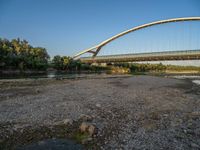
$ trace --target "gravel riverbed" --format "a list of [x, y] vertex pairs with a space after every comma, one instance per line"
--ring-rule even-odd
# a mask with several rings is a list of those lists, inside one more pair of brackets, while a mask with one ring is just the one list
[[[63, 128], [68, 128], [65, 135], [71, 134], [70, 130], [76, 132], [80, 122], [80, 116], [90, 116], [89, 120], [98, 130], [96, 134], [93, 138], [93, 143], [92, 147], [86, 147], [86, 149], [174, 149], [200, 149], [200, 87], [189, 80], [184, 80], [161, 77], [138, 75], [139, 76], [126, 77], [89, 79], [67, 80], [47, 80], [7, 81], [0, 80], [0, 143], [2, 148], [10, 149], [14, 149], [18, 146], [23, 145], [23, 141], [30, 143], [30, 142], [40, 140], [34, 137], [39, 135], [33, 133], [43, 133], [41, 127], [48, 128], [48, 131], [55, 130], [50, 137], [53, 137], [60, 133], [60, 128], [56, 129], [64, 122], [69, 124]], [[23, 139], [28, 133], [29, 141]], [[30, 130], [38, 129], [40, 131], [28, 132]]]

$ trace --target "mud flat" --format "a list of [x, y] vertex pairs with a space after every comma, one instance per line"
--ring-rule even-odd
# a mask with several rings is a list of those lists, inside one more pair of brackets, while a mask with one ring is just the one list
[[[163, 77], [159, 77], [138, 75], [139, 76], [132, 76], [112, 78], [113, 77], [104, 78], [69, 80], [22, 80], [14, 82], [12, 81], [0, 81], [0, 149], [14, 149], [32, 143], [39, 143], [46, 139], [61, 139], [68, 138], [83, 145], [85, 149], [179, 149], [200, 149], [200, 87], [189, 80], [183, 80]], [[92, 124], [98, 129], [95, 134], [91, 136], [87, 142], [84, 142], [84, 135], [79, 134], [79, 126], [84, 121]]]

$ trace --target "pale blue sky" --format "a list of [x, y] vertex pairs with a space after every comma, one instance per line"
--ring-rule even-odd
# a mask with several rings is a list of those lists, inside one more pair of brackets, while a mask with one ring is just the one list
[[[31, 45], [45, 47], [51, 56], [58, 54], [63, 55], [71, 55], [71, 56], [84, 49], [93, 46], [106, 39], [120, 32], [138, 25], [154, 21], [171, 18], [193, 16], [200, 16], [200, 0], [0, 0], [0, 37], [11, 39], [19, 37], [28, 40]], [[196, 21], [195, 23], [173, 24], [154, 27], [128, 35], [105, 47], [101, 54], [114, 52], [118, 53], [135, 52], [141, 52], [159, 50], [157, 51], [172, 49], [193, 48], [191, 49], [200, 48], [200, 23]], [[173, 37], [175, 40], [169, 40], [169, 37]]]

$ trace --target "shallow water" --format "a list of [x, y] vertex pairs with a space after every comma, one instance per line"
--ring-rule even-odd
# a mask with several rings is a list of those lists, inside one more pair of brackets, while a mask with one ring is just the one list
[[69, 140], [65, 139], [49, 139], [41, 141], [40, 141], [36, 143], [34, 143], [20, 147], [19, 147], [15, 150], [82, 150], [83, 148], [83, 146], [74, 142], [74, 141]]
[[198, 85], [200, 85], [200, 80], [193, 80], [192, 82]]
[[182, 79], [200, 79], [200, 74], [199, 76], [197, 75], [176, 75], [178, 76], [173, 76], [173, 78]]
[[84, 77], [93, 76], [101, 74], [107, 74], [105, 73], [77, 73], [61, 72], [48, 72], [46, 73], [40, 73], [24, 74], [0, 74], [0, 79], [32, 79], [47, 78], [80, 78]]
[[196, 76], [186, 75], [180, 75], [176, 76], [173, 76], [173, 78], [180, 79], [189, 79], [194, 83], [198, 85], [200, 85], [200, 76], [194, 75]]

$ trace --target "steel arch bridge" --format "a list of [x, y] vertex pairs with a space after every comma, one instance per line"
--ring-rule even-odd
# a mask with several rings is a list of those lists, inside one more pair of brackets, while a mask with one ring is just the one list
[[121, 61], [125, 62], [126, 61], [141, 61], [149, 60], [147, 61], [154, 60], [175, 60], [196, 59], [200, 59], [200, 50], [195, 50], [191, 51], [189, 50], [185, 51], [173, 52], [162, 52], [146, 53], [127, 55], [122, 55], [102, 56], [97, 56], [98, 54], [104, 46], [113, 41], [125, 35], [138, 30], [152, 26], [156, 25], [169, 23], [174, 22], [193, 21], [200, 21], [200, 17], [186, 17], [182, 18], [176, 18], [164, 20], [157, 21], [141, 25], [130, 29], [120, 33], [102, 42], [97, 45], [90, 48], [84, 50], [80, 52], [73, 57], [75, 59], [77, 59], [84, 54], [89, 53], [93, 54], [92, 55], [92, 57], [88, 57], [82, 58], [80, 59], [86, 62], [90, 62], [94, 60], [97, 62], [107, 62], [105, 61], [109, 59], [110, 60], [112, 59], [113, 62]]

